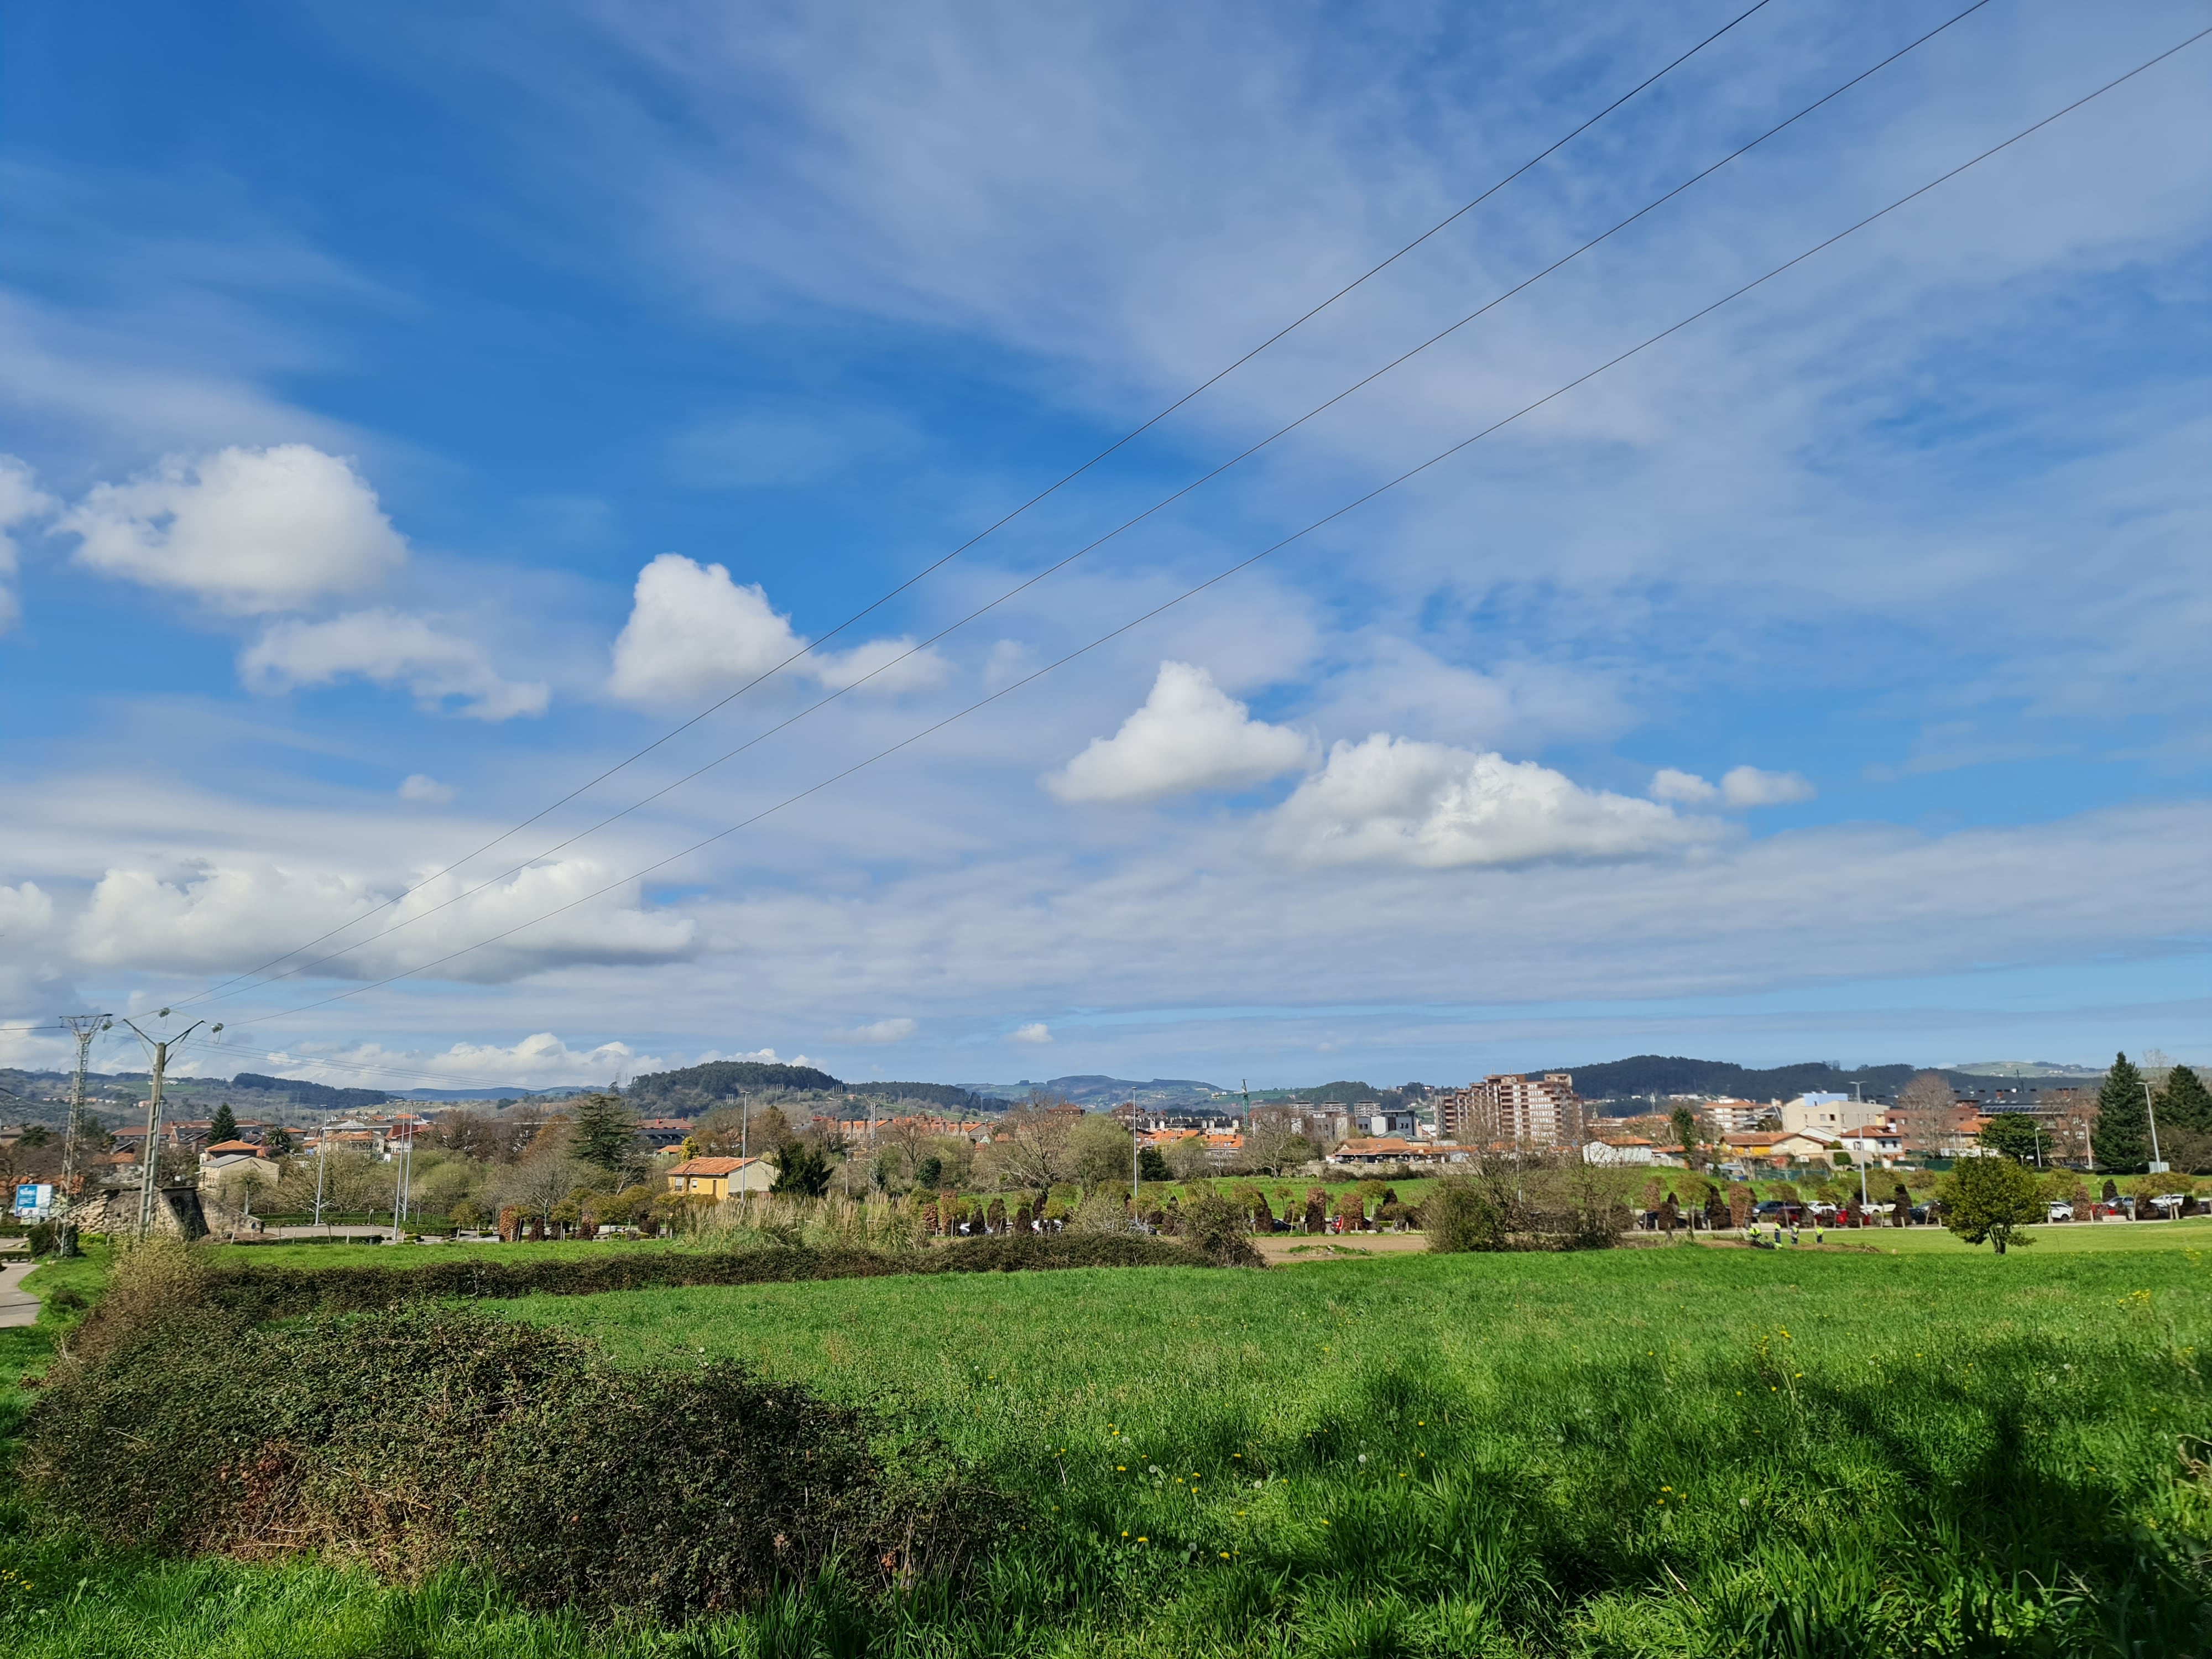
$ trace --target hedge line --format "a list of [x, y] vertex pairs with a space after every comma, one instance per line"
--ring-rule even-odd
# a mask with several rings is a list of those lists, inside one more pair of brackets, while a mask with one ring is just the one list
[[742, 1285], [915, 1274], [1054, 1270], [1081, 1267], [1216, 1265], [1204, 1252], [1172, 1241], [1140, 1235], [1061, 1235], [989, 1237], [901, 1255], [799, 1246], [771, 1246], [727, 1251], [609, 1251], [602, 1255], [459, 1256], [404, 1266], [355, 1265], [315, 1267], [261, 1266], [247, 1261], [212, 1267], [204, 1275], [204, 1294], [213, 1304], [255, 1319], [380, 1310], [423, 1299], [507, 1299], [537, 1294], [580, 1295], [643, 1289]]
[[96, 1357], [66, 1358], [37, 1395], [26, 1425], [21, 1474], [48, 1510], [105, 1540], [169, 1553], [220, 1552], [251, 1560], [313, 1551], [412, 1583], [449, 1565], [483, 1572], [529, 1606], [667, 1622], [757, 1605], [771, 1590], [832, 1571], [882, 1591], [962, 1580], [1016, 1506], [937, 1444], [877, 1416], [754, 1376], [732, 1363], [621, 1370], [574, 1337], [501, 1319], [483, 1310], [421, 1307], [269, 1326], [231, 1310], [173, 1299], [185, 1276], [144, 1302], [161, 1310], [116, 1331]]

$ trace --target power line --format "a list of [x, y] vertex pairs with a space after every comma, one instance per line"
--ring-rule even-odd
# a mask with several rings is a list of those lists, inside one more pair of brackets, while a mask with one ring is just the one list
[[1770, 4], [1771, 0], [1759, 0], [1620, 95], [1554, 143], [1170, 404], [992, 523], [785, 659], [516, 825], [384, 902], [279, 957], [219, 981], [191, 1002], [258, 975], [392, 907], [595, 787], [827, 643], [1085, 474], [1500, 191]]
[[[1150, 506], [884, 663], [665, 786], [490, 877], [376, 933], [262, 981], [263, 985], [313, 972], [331, 962], [380, 942], [531, 867], [701, 777], [983, 617], [1210, 483], [1566, 265], [1990, 3], [1990, 0], [1974, 0], [1966, 9], [1852, 77], [1436, 333]], [[223, 988], [262, 970], [257, 969], [182, 1000], [179, 1006], [225, 1000], [244, 993]], [[427, 884], [427, 881], [387, 902], [397, 903]], [[332, 933], [367, 918], [353, 918]]]
[[413, 976], [473, 952], [645, 878], [875, 764], [1037, 680], [1316, 532], [1680, 331], [2119, 87], [2211, 34], [2209, 28], [2197, 33], [1978, 154], [1596, 367], [1274, 543], [1043, 666], [897, 742], [676, 853], [545, 913], [416, 967], [256, 1019], [256, 1023], [306, 1012]]

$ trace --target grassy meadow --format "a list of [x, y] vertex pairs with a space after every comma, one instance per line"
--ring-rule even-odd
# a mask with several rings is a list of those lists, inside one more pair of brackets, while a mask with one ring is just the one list
[[[25, 1656], [684, 1653], [1123, 1656], [2205, 1654], [2206, 1565], [2212, 1541], [2212, 1425], [2203, 1363], [2212, 1333], [2211, 1229], [2111, 1224], [2064, 1228], [2008, 1257], [1929, 1248], [1765, 1252], [1683, 1246], [1569, 1255], [1373, 1256], [1255, 1272], [1147, 1268], [648, 1291], [500, 1304], [507, 1316], [574, 1328], [628, 1364], [680, 1366], [725, 1355], [844, 1401], [872, 1402], [971, 1459], [1004, 1493], [1001, 1545], [962, 1599], [860, 1610], [824, 1586], [778, 1607], [663, 1637], [525, 1613], [459, 1580], [406, 1589], [321, 1565], [147, 1561], [57, 1538], [20, 1513], [0, 1516], [0, 1647]], [[1898, 1247], [1936, 1229], [1868, 1236]]]

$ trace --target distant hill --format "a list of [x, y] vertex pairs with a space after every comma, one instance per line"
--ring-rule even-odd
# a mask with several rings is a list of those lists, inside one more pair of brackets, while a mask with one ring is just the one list
[[1659, 1094], [1710, 1094], [1759, 1100], [1791, 1097], [1806, 1092], [1850, 1093], [1855, 1084], [1869, 1097], [1889, 1097], [1920, 1068], [1908, 1065], [1869, 1066], [1846, 1071], [1826, 1062], [1809, 1062], [1764, 1069], [1747, 1068], [1734, 1063], [1675, 1056], [1639, 1055], [1620, 1060], [1584, 1066], [1556, 1066], [1540, 1069], [1571, 1072], [1577, 1094], [1584, 1100], [1599, 1101]]
[[1087, 1107], [1111, 1106], [1133, 1098], [1144, 1106], [1204, 1103], [1219, 1091], [1215, 1085], [1198, 1080], [1157, 1079], [1146, 1081], [1118, 1079], [1101, 1074], [1073, 1074], [993, 1091], [1018, 1099], [1037, 1092]]
[[240, 1093], [283, 1094], [297, 1104], [335, 1110], [354, 1110], [384, 1105], [394, 1098], [389, 1092], [373, 1089], [331, 1086], [307, 1081], [246, 1073], [234, 1076], [229, 1087]]
[[768, 1090], [784, 1090], [800, 1092], [842, 1092], [846, 1086], [842, 1081], [813, 1067], [749, 1061], [718, 1061], [641, 1076], [625, 1091], [633, 1104], [679, 1115], [740, 1097], [741, 1094]]
[[940, 1112], [959, 1115], [1000, 1111], [1006, 1103], [1003, 1099], [981, 1094], [959, 1085], [907, 1081], [851, 1082], [844, 1085], [849, 1094], [859, 1098], [880, 1100], [892, 1104], [925, 1103]]

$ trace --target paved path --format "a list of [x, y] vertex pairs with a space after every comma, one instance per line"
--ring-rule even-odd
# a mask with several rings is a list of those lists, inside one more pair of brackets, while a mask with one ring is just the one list
[[35, 1264], [25, 1261], [0, 1267], [0, 1328], [28, 1327], [35, 1323], [40, 1308], [40, 1299], [21, 1289], [22, 1280]]

